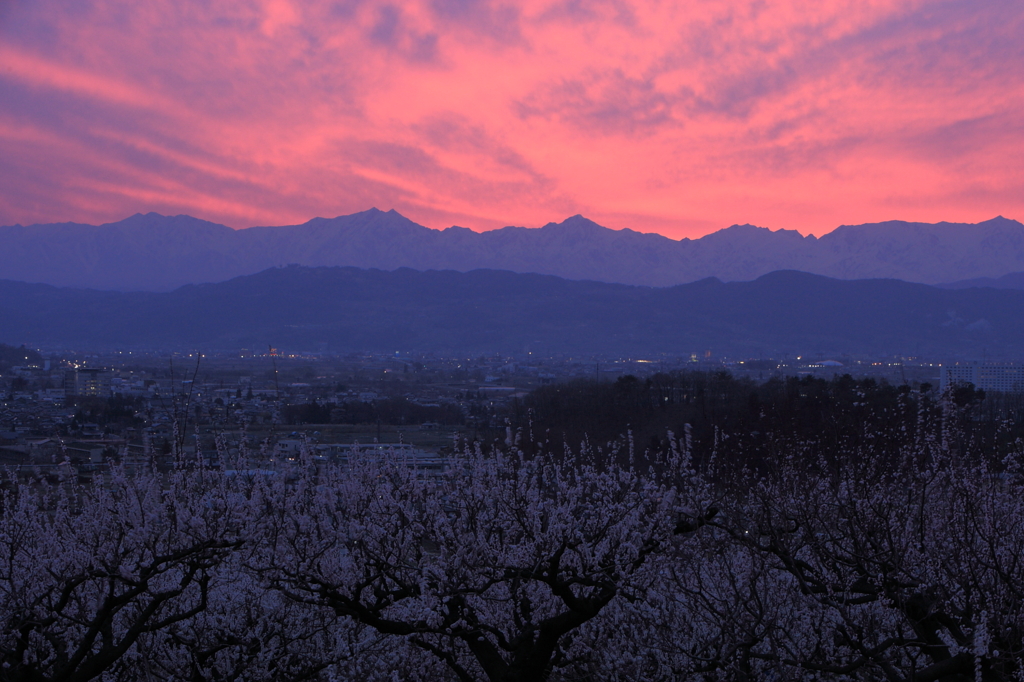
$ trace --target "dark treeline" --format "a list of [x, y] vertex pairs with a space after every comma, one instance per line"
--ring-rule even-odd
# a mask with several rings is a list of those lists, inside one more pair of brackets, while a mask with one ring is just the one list
[[531, 430], [538, 441], [576, 445], [586, 440], [597, 445], [631, 436], [637, 450], [663, 451], [668, 445], [670, 432], [679, 437], [689, 436], [695, 456], [741, 457], [747, 463], [765, 459], [796, 443], [813, 443], [831, 452], [869, 445], [894, 450], [923, 437], [942, 437], [937, 427], [945, 410], [956, 423], [956, 445], [963, 446], [968, 440], [997, 456], [1024, 435], [1024, 396], [983, 392], [969, 385], [958, 387], [948, 396], [940, 396], [937, 385], [894, 385], [870, 378], [856, 379], [847, 374], [829, 379], [808, 376], [773, 378], [761, 383], [724, 372], [662, 372], [645, 379], [625, 375], [614, 382], [577, 381], [538, 388], [517, 405], [512, 418], [515, 427]]
[[124, 427], [137, 427], [143, 425], [145, 421], [143, 414], [146, 408], [146, 401], [140, 397], [134, 397], [117, 395], [106, 398], [84, 396], [68, 399], [68, 405], [73, 404], [77, 408], [70, 427], [73, 431], [86, 423], [92, 423], [110, 430], [112, 432], [121, 432]]
[[35, 350], [29, 349], [24, 346], [18, 347], [0, 343], [0, 370], [6, 370], [11, 367], [35, 364], [42, 365], [43, 361], [43, 357]]

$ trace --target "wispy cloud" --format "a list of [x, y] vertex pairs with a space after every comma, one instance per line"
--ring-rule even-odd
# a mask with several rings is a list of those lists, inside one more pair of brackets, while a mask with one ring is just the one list
[[187, 213], [237, 226], [286, 223], [362, 210], [372, 205], [396, 209], [435, 228], [457, 223], [480, 230], [508, 224], [537, 225], [578, 211], [615, 226], [692, 236], [738, 221], [821, 233], [841, 223], [889, 219], [982, 220], [995, 214], [1024, 217], [1024, 135], [1019, 114], [1024, 105], [1024, 7], [1016, 0], [836, 0], [645, 2], [622, 0], [419, 0], [399, 3], [370, 0], [247, 0], [237, 3], [106, 0], [0, 2], [0, 223], [113, 220], [138, 211]]

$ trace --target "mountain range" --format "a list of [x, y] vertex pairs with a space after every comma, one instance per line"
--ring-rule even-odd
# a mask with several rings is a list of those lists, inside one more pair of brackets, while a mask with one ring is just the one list
[[567, 279], [666, 287], [713, 277], [725, 281], [749, 281], [776, 270], [796, 270], [841, 279], [889, 278], [932, 284], [999, 278], [1024, 270], [1024, 224], [1001, 217], [975, 224], [889, 222], [840, 227], [818, 238], [793, 232], [738, 224], [697, 239], [675, 240], [655, 234], [607, 229], [579, 215], [539, 228], [510, 227], [479, 233], [457, 226], [438, 231], [416, 224], [394, 211], [371, 210], [331, 219], [316, 218], [300, 225], [235, 229], [190, 217], [140, 213], [118, 222], [96, 226], [74, 223], [0, 227], [0, 279], [117, 291], [169, 291], [186, 284], [218, 282], [288, 264], [308, 266], [353, 266], [362, 268], [470, 271], [481, 268], [553, 275]]
[[972, 288], [956, 290], [885, 279], [848, 281], [791, 271], [775, 272], [747, 282], [725, 282], [711, 278], [663, 289], [488, 270], [458, 272], [291, 266], [273, 269], [215, 284], [188, 285], [171, 292], [110, 292], [0, 280], [0, 342], [54, 349], [226, 350], [265, 349], [270, 344], [291, 350], [477, 352], [604, 354], [638, 357], [663, 353], [676, 356], [711, 349], [715, 355], [779, 357], [784, 354], [918, 355], [943, 359], [963, 357], [1020, 357], [1024, 351], [1024, 291]]
[[1011, 289], [1024, 290], [1024, 272], [1014, 272], [998, 277], [986, 277], [969, 279], [938, 285], [944, 288], [959, 289], [982, 287], [1001, 289]]

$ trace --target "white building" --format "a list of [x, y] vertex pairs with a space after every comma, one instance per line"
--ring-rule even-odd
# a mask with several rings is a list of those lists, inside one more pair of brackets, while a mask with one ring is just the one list
[[1007, 393], [1024, 392], [1024, 365], [1005, 363], [984, 363], [975, 361], [940, 366], [940, 388], [943, 392], [948, 388], [956, 384], [973, 384], [977, 389]]

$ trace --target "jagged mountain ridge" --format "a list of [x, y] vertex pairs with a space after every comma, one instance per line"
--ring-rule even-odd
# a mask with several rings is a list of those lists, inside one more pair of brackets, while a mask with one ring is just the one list
[[679, 240], [627, 230], [609, 230], [579, 215], [539, 228], [508, 227], [480, 234], [461, 227], [435, 230], [416, 224], [394, 211], [371, 210], [331, 219], [316, 218], [301, 225], [234, 229], [188, 216], [137, 215], [98, 227], [74, 223], [0, 227], [0, 279], [125, 291], [168, 291], [184, 284], [222, 281], [280, 265], [347, 266], [393, 270], [398, 268], [470, 270], [483, 268], [556, 275], [563, 278], [665, 287], [713, 276], [725, 281], [747, 281], [776, 270], [791, 269], [844, 279], [889, 278], [932, 284], [979, 278], [993, 278], [1024, 269], [1024, 224], [1000, 217], [977, 224], [891, 222], [841, 227], [819, 238], [791, 231], [736, 225], [694, 240]]
[[1024, 351], [1024, 291], [982, 289], [951, 290], [893, 280], [839, 280], [792, 271], [770, 273], [753, 281], [724, 283], [714, 278], [668, 288], [652, 288], [489, 270], [467, 272], [293, 267], [277, 268], [215, 284], [189, 285], [168, 293], [96, 291], [0, 280], [0, 342], [46, 348], [172, 350], [197, 349], [205, 351], [267, 348], [268, 344], [294, 350], [377, 351], [594, 353], [638, 357], [663, 353], [675, 356], [712, 349], [716, 355], [767, 357], [804, 353], [962, 357], [1019, 357]]

